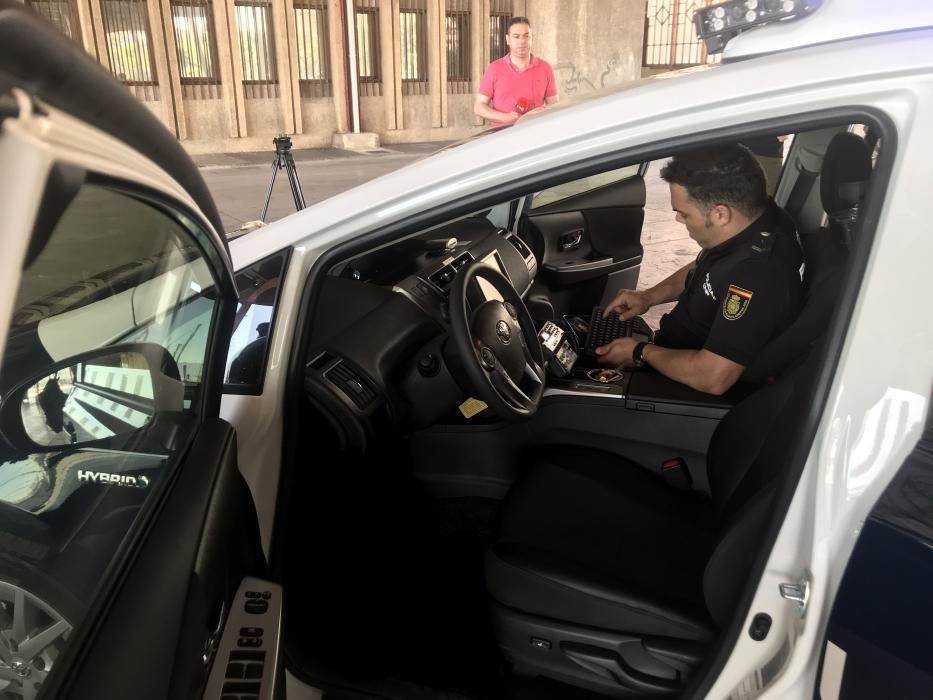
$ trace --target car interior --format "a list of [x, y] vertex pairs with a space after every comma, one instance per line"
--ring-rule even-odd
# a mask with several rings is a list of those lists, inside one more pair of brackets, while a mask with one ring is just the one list
[[325, 698], [634, 697], [695, 693], [734, 643], [774, 536], [793, 493], [831, 375], [861, 270], [849, 260], [865, 259], [882, 186], [875, 163], [884, 161], [880, 127], [836, 121], [774, 126], [753, 136], [792, 133], [775, 199], [795, 220], [806, 256], [805, 301], [795, 322], [768, 344], [737, 385], [721, 396], [704, 395], [646, 368], [605, 373], [595, 362], [589, 337], [607, 331], [650, 337], [652, 321], [608, 331], [597, 323], [598, 311], [620, 288], [636, 288], [653, 217], [646, 215], [646, 174], [673, 153], [660, 152], [640, 163], [617, 163], [596, 173], [568, 173], [563, 181], [442, 223], [329, 253], [308, 278], [294, 378], [272, 559], [287, 600], [284, 628], [287, 666], [296, 677], [325, 691]]

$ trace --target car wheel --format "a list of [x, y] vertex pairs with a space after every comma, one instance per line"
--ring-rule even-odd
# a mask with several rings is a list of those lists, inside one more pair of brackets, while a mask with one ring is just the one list
[[45, 596], [57, 587], [37, 570], [29, 570], [20, 563], [3, 557], [0, 563], [0, 648], [0, 700], [34, 700], [55, 664], [73, 628], [72, 623], [60, 611], [62, 605], [71, 605], [67, 602], [68, 594], [54, 606]]

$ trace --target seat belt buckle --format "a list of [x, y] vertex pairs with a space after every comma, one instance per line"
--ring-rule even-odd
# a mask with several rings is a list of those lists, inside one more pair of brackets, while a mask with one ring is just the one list
[[690, 490], [692, 486], [692, 479], [686, 464], [682, 458], [673, 458], [663, 461], [661, 467], [661, 473], [668, 485], [678, 490], [685, 491]]

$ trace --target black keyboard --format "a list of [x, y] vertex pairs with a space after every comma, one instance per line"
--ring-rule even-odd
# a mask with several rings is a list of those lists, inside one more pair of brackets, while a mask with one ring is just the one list
[[649, 342], [653, 340], [653, 331], [641, 317], [637, 317], [624, 321], [620, 319], [617, 314], [613, 313], [603, 316], [601, 307], [595, 307], [591, 314], [588, 333], [586, 337], [585, 352], [590, 355], [595, 355], [595, 349], [621, 337], [633, 337], [640, 341]]

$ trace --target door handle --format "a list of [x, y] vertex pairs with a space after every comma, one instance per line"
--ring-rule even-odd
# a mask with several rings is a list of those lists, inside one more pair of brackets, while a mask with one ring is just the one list
[[583, 229], [578, 229], [562, 235], [559, 241], [559, 246], [561, 251], [567, 251], [575, 249], [581, 245], [583, 237]]

